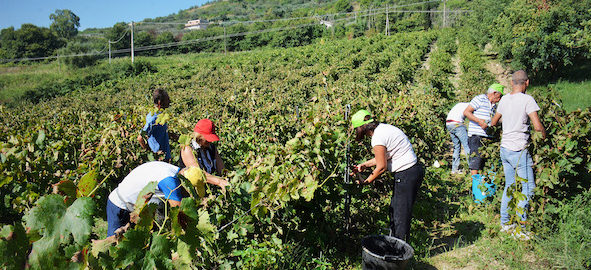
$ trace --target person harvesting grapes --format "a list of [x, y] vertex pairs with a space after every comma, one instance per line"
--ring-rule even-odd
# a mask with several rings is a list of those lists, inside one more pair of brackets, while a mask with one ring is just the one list
[[504, 86], [495, 82], [488, 89], [486, 94], [482, 94], [474, 97], [466, 108], [463, 113], [470, 121], [468, 127], [468, 145], [470, 150], [469, 167], [471, 171], [472, 179], [472, 191], [479, 190], [477, 187], [483, 180], [483, 176], [478, 172], [484, 168], [485, 159], [484, 159], [479, 151], [483, 145], [483, 141], [490, 137], [487, 133], [488, 126], [494, 113], [494, 105], [502, 98]]
[[465, 117], [463, 114], [464, 110], [468, 107], [469, 103], [465, 102], [457, 103], [449, 112], [446, 118], [446, 127], [451, 137], [453, 144], [454, 149], [452, 159], [452, 168], [451, 173], [454, 174], [462, 173], [457, 169], [459, 168], [461, 147], [464, 146], [464, 151], [467, 157], [470, 150], [468, 143], [468, 139], [467, 130], [464, 124]]
[[171, 207], [179, 206], [183, 197], [181, 183], [177, 175], [182, 174], [191, 181], [191, 183], [199, 189], [203, 189], [204, 184], [202, 178], [199, 173], [200, 169], [195, 167], [183, 169], [171, 164], [160, 161], [153, 161], [142, 164], [131, 171], [116, 188], [112, 191], [108, 197], [106, 209], [108, 226], [107, 237], [113, 236], [116, 230], [130, 222], [130, 213], [134, 211], [135, 205], [139, 194], [145, 186], [152, 182], [157, 182], [157, 187], [149, 202], [158, 204], [166, 199]]
[[229, 185], [228, 181], [218, 176], [212, 174], [222, 175], [225, 168], [224, 163], [215, 145], [212, 143], [221, 140], [215, 133], [215, 125], [210, 119], [201, 119], [196, 124], [193, 131], [193, 139], [189, 145], [181, 147], [181, 159], [179, 159], [179, 167], [181, 168], [193, 166], [202, 168], [206, 175], [207, 183], [216, 185], [225, 190], [225, 187]]
[[395, 126], [375, 121], [367, 110], [360, 110], [353, 115], [351, 119], [352, 126], [355, 130], [356, 136], [356, 140], [360, 141], [366, 137], [370, 137], [374, 155], [374, 158], [359, 164], [353, 168], [353, 174], [359, 173], [370, 167], [375, 167], [370, 175], [360, 183], [368, 184], [372, 182], [381, 175], [387, 171], [392, 172], [395, 180], [393, 193], [389, 209], [390, 221], [389, 225], [390, 231], [390, 235], [403, 240], [408, 240], [410, 232], [410, 224], [413, 206], [420, 186], [423, 180], [424, 174], [424, 169], [421, 163], [417, 159], [412, 146], [407, 136], [399, 129]]
[[168, 93], [164, 89], [158, 88], [153, 91], [153, 101], [157, 111], [156, 113], [150, 112], [146, 115], [146, 122], [141, 131], [147, 136], [147, 145], [143, 135], [141, 134], [138, 135], [137, 139], [139, 143], [143, 148], [147, 149], [149, 148], [153, 153], [164, 154], [164, 161], [170, 161], [171, 157], [171, 151], [169, 141], [168, 127], [166, 123], [162, 124], [157, 123], [157, 120], [163, 109], [169, 108], [170, 100]]
[[[525, 93], [529, 83], [529, 79], [525, 71], [519, 70], [512, 75], [512, 92], [501, 99], [496, 113], [491, 122], [491, 126], [496, 125], [502, 118], [502, 135], [500, 149], [500, 154], [503, 166], [505, 177], [505, 186], [501, 203], [500, 216], [500, 221], [503, 231], [508, 231], [515, 226], [510, 224], [509, 206], [508, 205], [511, 198], [507, 193], [508, 188], [515, 183], [517, 176], [526, 180], [522, 185], [522, 189], [521, 193], [525, 195], [524, 199], [519, 201], [518, 207], [523, 209], [522, 213], [517, 212], [522, 221], [527, 220], [527, 211], [530, 199], [533, 194], [535, 186], [535, 180], [533, 168], [533, 160], [527, 148], [530, 135], [529, 130], [530, 122], [532, 123], [535, 130], [541, 133], [543, 139], [546, 139], [546, 132], [544, 127], [540, 120], [538, 113], [540, 109], [533, 97]], [[530, 238], [526, 234], [520, 232], [516, 235], [523, 239]]]

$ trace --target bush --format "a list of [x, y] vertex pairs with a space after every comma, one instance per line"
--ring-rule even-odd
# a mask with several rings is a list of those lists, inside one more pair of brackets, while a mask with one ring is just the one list
[[553, 209], [558, 213], [559, 219], [548, 220], [551, 224], [548, 226], [555, 228], [555, 232], [547, 238], [541, 241], [541, 248], [547, 255], [556, 268], [567, 269], [587, 269], [591, 268], [591, 189], [577, 196], [573, 200]]
[[[65, 56], [57, 58], [62, 62], [71, 67], [80, 68], [95, 65], [98, 60], [102, 57], [98, 52], [93, 46], [92, 44], [87, 43], [71, 42], [64, 48], [58, 50], [58, 55]], [[77, 56], [71, 56], [75, 54]]]

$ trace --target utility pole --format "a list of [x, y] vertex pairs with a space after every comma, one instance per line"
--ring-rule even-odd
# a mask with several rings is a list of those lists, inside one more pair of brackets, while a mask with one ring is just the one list
[[443, 3], [444, 3], [443, 8], [443, 28], [447, 27], [446, 26], [446, 0], [444, 0]]
[[226, 28], [224, 24], [223, 28], [224, 26], [224, 47], [225, 55], [227, 55], [227, 46], [226, 42], [227, 44], [226, 33]]
[[108, 43], [109, 51], [109, 61], [108, 61], [110, 65], [111, 63], [111, 42], [109, 39]]
[[134, 23], [132, 20], [131, 25], [131, 58], [133, 64], [134, 62]]
[[386, 22], [385, 26], [386, 25], [385, 33], [388, 37], [389, 35], [389, 7], [387, 4], [386, 9]]

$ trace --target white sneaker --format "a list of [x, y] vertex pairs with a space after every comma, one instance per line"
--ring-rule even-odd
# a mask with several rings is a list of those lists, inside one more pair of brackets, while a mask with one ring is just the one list
[[505, 232], [509, 233], [509, 232], [513, 231], [516, 226], [516, 224], [512, 224], [508, 225], [501, 225], [500, 233], [501, 232]]
[[512, 235], [514, 239], [522, 240], [523, 241], [527, 241], [531, 239], [530, 234], [531, 236], [531, 232], [526, 232], [526, 231], [522, 229], [521, 231], [517, 232], [513, 232]]

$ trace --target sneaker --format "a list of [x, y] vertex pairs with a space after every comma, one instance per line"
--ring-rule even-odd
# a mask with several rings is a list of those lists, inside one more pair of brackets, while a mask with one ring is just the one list
[[512, 234], [513, 238], [518, 240], [527, 241], [531, 239], [531, 232], [527, 232], [523, 229], [518, 232], [513, 232]]
[[516, 224], [512, 224], [508, 225], [501, 225], [500, 233], [501, 232], [505, 232], [509, 233], [509, 232], [513, 231], [516, 226]]

